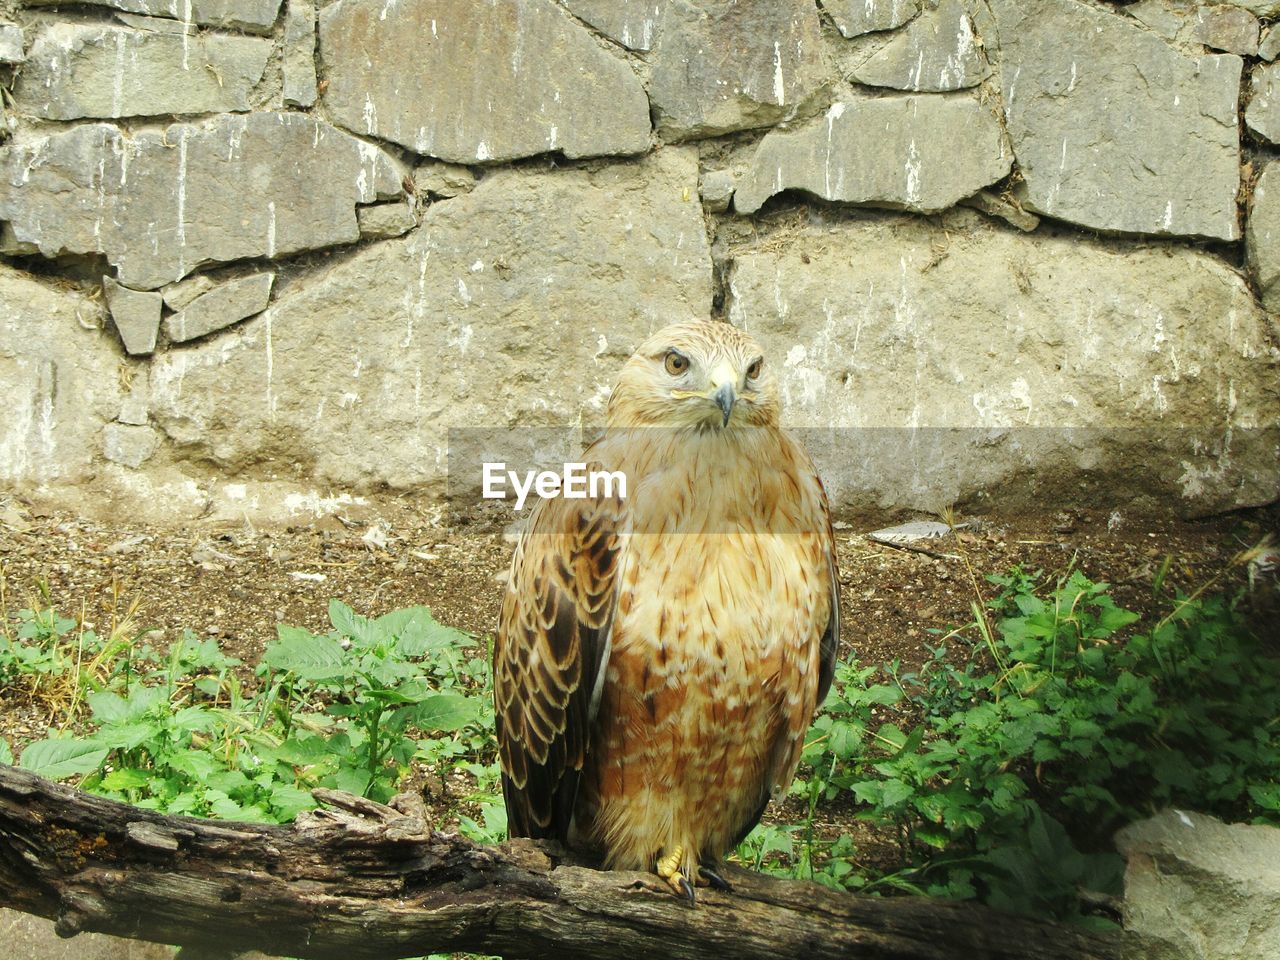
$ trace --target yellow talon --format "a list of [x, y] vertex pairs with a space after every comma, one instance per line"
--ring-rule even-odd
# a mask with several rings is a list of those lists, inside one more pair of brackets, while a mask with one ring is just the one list
[[657, 860], [656, 867], [657, 874], [666, 881], [676, 895], [685, 898], [691, 903], [695, 901], [694, 889], [688, 878], [681, 869], [685, 851], [683, 846], [676, 846], [670, 854]]
[[670, 880], [676, 873], [679, 869], [683, 856], [684, 850], [683, 846], [676, 846], [671, 854], [665, 857], [660, 858], [657, 862], [656, 869], [658, 874], [665, 879]]

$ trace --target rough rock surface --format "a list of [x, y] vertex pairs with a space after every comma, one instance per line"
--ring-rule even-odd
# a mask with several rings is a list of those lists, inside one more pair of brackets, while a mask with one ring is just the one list
[[159, 445], [159, 438], [155, 430], [149, 426], [128, 424], [113, 422], [106, 425], [103, 430], [103, 456], [110, 461], [134, 469], [139, 467], [153, 456]]
[[1244, 114], [1247, 126], [1257, 135], [1270, 142], [1280, 142], [1280, 63], [1259, 65], [1255, 67], [1250, 79], [1250, 98]]
[[1268, 61], [1274, 60], [1280, 53], [1280, 30], [1273, 25], [1265, 33], [1259, 45], [1258, 57]]
[[[109, 7], [130, 13], [169, 18], [190, 23], [260, 34], [269, 33], [276, 20], [281, 0], [84, 0], [89, 4]], [[32, 0], [32, 4], [57, 3], [59, 0]]]
[[317, 79], [315, 61], [316, 31], [316, 8], [309, 0], [288, 0], [285, 24], [282, 70], [283, 96], [285, 105], [307, 108], [315, 103], [317, 92]]
[[427, 208], [422, 227], [405, 237], [367, 246], [323, 273], [294, 281], [269, 310], [215, 340], [158, 356], [151, 377], [151, 418], [172, 438], [231, 471], [272, 459], [304, 462], [315, 483], [402, 488], [443, 481], [447, 428], [573, 423], [584, 412], [601, 411], [618, 365], [648, 332], [679, 318], [707, 316], [712, 296], [710, 255], [697, 190], [696, 152], [670, 147], [636, 164], [548, 172], [512, 168], [485, 177], [472, 193]]
[[938, 6], [920, 15], [886, 45], [853, 71], [853, 78], [866, 85], [918, 92], [943, 92], [976, 86], [987, 75], [988, 69], [963, 0], [940, 0]]
[[63, 253], [101, 253], [117, 268], [121, 284], [150, 290], [181, 278], [204, 263], [277, 256], [356, 240], [359, 235], [355, 206], [400, 195], [402, 172], [388, 154], [322, 122], [293, 112], [221, 116], [199, 125], [180, 124], [127, 137], [114, 125], [92, 124], [15, 143], [0, 150], [0, 219], [10, 220], [17, 241], [34, 242], [46, 257]]
[[775, 0], [738, 3], [728, 0], [711, 0], [696, 6], [683, 0], [672, 0], [652, 54], [653, 69], [649, 93], [659, 134], [668, 142], [710, 136], [772, 124], [790, 116], [820, 84], [824, 74], [819, 18], [815, 4], [806, 0]]
[[164, 324], [166, 334], [171, 341], [183, 342], [205, 336], [263, 311], [267, 307], [275, 277], [274, 273], [266, 272], [251, 275], [226, 282], [195, 298], [182, 309], [166, 318]]
[[123, 401], [116, 419], [119, 423], [134, 425], [146, 425], [149, 421], [149, 376], [147, 367], [133, 371], [128, 387], [128, 392]]
[[24, 61], [24, 35], [21, 27], [11, 23], [0, 23], [0, 64], [16, 64]]
[[429, 161], [415, 167], [413, 173], [415, 190], [421, 197], [451, 198], [463, 193], [471, 192], [476, 182], [475, 176], [467, 167], [435, 161]]
[[1259, 291], [1263, 305], [1273, 313], [1280, 313], [1280, 161], [1272, 160], [1263, 170], [1254, 187], [1246, 234], [1246, 257], [1250, 273]]
[[1033, 214], [1027, 212], [1010, 199], [987, 190], [983, 190], [963, 200], [961, 204], [981, 212], [990, 217], [1000, 218], [1023, 232], [1031, 232], [1037, 229], [1041, 220]]
[[667, 0], [561, 0], [564, 6], [575, 15], [605, 35], [631, 50], [644, 51], [651, 49]]
[[760, 143], [750, 169], [737, 188], [733, 206], [741, 213], [753, 213], [770, 197], [786, 189], [800, 189], [825, 199], [925, 211], [939, 211], [1008, 175], [1012, 158], [1005, 145], [998, 117], [975, 97], [910, 96], [862, 97], [836, 102], [824, 116], [796, 129], [770, 132]]
[[700, 183], [700, 193], [705, 209], [709, 212], [722, 212], [727, 211], [730, 205], [736, 185], [735, 177], [731, 170], [713, 170], [705, 173], [702, 177]]
[[418, 224], [411, 204], [403, 201], [361, 207], [358, 211], [359, 228], [362, 238], [385, 239], [403, 235]]
[[1236, 240], [1241, 235], [1235, 206], [1240, 174], [1237, 108], [1242, 60], [1234, 55], [1184, 56], [1131, 21], [1076, 0], [991, 0], [1001, 39], [1001, 74], [1007, 126], [1024, 183], [1021, 201], [1034, 211], [1099, 230]]
[[137, 291], [123, 286], [109, 276], [104, 281], [104, 296], [107, 307], [127, 353], [134, 355], [150, 354], [155, 348], [160, 322], [162, 303], [161, 294], [149, 291]]
[[599, 47], [587, 31], [550, 0], [494, 0], [479, 5], [470, 0], [337, 0], [320, 15], [320, 52], [328, 85], [322, 99], [330, 117], [349, 130], [399, 143], [414, 152], [454, 162], [496, 162], [558, 150], [570, 158], [644, 152], [650, 145], [649, 108], [641, 82], [624, 61]]
[[248, 110], [252, 89], [261, 80], [272, 45], [268, 39], [211, 34], [187, 35], [132, 30], [122, 27], [57, 23], [43, 29], [34, 42], [14, 90], [17, 109], [33, 116], [57, 120], [210, 113]]
[[1190, 248], [1117, 247], [1075, 238], [1020, 234], [985, 222], [975, 213], [955, 212], [936, 224], [904, 216], [871, 214], [827, 227], [801, 227], [733, 252], [727, 317], [755, 334], [775, 361], [787, 423], [816, 429], [806, 437], [837, 505], [857, 509], [910, 508], [934, 512], [954, 502], [1007, 511], [1052, 504], [1057, 498], [1098, 503], [1148, 497], [1147, 509], [1198, 513], [1272, 501], [1280, 493], [1275, 410], [1280, 401], [1280, 357], [1268, 341], [1267, 322], [1240, 275], [1212, 255]]
[[1168, 809], [1155, 817], [1124, 828], [1116, 837], [1118, 848], [1127, 860], [1124, 909], [1126, 929], [1168, 944], [1175, 956], [1205, 960], [1249, 960], [1280, 955], [1280, 828], [1241, 824], [1229, 825], [1205, 815]]
[[208, 274], [197, 274], [176, 283], [168, 285], [161, 290], [165, 306], [175, 311], [181, 310], [195, 299], [216, 287], [217, 281]]
[[105, 331], [106, 322], [101, 302], [36, 280], [5, 265], [0, 265], [0, 392], [5, 398], [5, 415], [0, 418], [0, 481], [13, 484], [75, 483], [92, 475], [101, 427], [115, 416], [122, 399], [117, 371], [121, 354], [112, 334]]
[[920, 0], [822, 0], [821, 6], [832, 18], [843, 36], [851, 38], [870, 32], [894, 29], [908, 22], [920, 12]]
[[1193, 36], [1195, 40], [1213, 49], [1245, 56], [1258, 55], [1260, 23], [1252, 13], [1240, 8], [1228, 6], [1205, 6], [1197, 10], [1193, 28]]
[[1247, 10], [1259, 17], [1271, 19], [1280, 16], [1280, 0], [1225, 0], [1226, 4]]

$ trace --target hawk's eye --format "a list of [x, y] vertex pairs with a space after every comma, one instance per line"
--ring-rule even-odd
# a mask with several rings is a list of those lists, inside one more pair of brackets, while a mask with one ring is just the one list
[[747, 379], [754, 380], [758, 378], [762, 372], [763, 362], [763, 358], [757, 358], [751, 363], [746, 372]]
[[667, 353], [665, 359], [665, 368], [667, 373], [672, 376], [680, 376], [689, 368], [689, 362], [688, 358], [673, 350]]

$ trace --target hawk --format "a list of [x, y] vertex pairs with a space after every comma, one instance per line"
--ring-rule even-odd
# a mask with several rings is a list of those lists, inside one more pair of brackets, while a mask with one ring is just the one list
[[667, 327], [646, 340], [624, 366], [608, 402], [604, 434], [583, 455], [591, 466], [624, 473], [628, 486], [588, 498], [540, 499], [514, 553], [494, 653], [494, 686], [503, 789], [511, 836], [556, 837], [570, 846], [599, 851], [606, 869], [652, 870], [692, 902], [695, 884], [727, 887], [720, 874], [723, 857], [754, 827], [770, 799], [781, 797], [795, 772], [811, 717], [831, 684], [839, 636], [836, 562], [828, 502], [816, 469], [801, 447], [780, 429], [777, 386], [757, 343], [742, 331], [720, 322], [686, 322]]

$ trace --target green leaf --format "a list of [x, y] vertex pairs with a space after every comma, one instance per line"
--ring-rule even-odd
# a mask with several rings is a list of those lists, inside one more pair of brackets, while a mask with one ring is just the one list
[[478, 703], [471, 698], [456, 694], [437, 694], [426, 699], [416, 708], [415, 725], [425, 731], [451, 732], [458, 729], [475, 719], [479, 713]]
[[386, 635], [378, 626], [377, 622], [354, 612], [350, 606], [335, 598], [330, 600], [329, 607], [330, 622], [339, 633], [351, 638], [357, 647], [369, 647], [385, 641]]
[[104, 725], [93, 737], [100, 745], [115, 749], [131, 750], [152, 740], [161, 732], [161, 727], [157, 722], [149, 720], [128, 723]]
[[103, 778], [101, 782], [101, 787], [107, 790], [119, 792], [147, 787], [153, 775], [152, 771], [134, 768], [126, 768], [113, 771]]
[[313, 635], [307, 630], [281, 624], [277, 626], [277, 641], [267, 644], [261, 662], [272, 669], [292, 673], [302, 679], [315, 681], [344, 676], [349, 668], [348, 658], [338, 641], [329, 636]]
[[286, 784], [279, 784], [271, 788], [270, 795], [271, 804], [279, 816], [281, 822], [292, 821], [300, 811], [315, 808], [318, 804], [309, 791]]
[[183, 774], [198, 782], [204, 782], [216, 771], [222, 768], [220, 763], [207, 753], [199, 750], [187, 750], [181, 753], [170, 755], [164, 758], [165, 765], [176, 772]]
[[13, 755], [10, 745], [6, 739], [0, 737], [0, 763], [11, 765], [13, 764]]
[[915, 793], [915, 788], [901, 780], [891, 779], [884, 782], [880, 803], [887, 808], [897, 806], [912, 797]]
[[22, 753], [19, 766], [48, 779], [59, 780], [73, 776], [87, 774], [99, 768], [109, 753], [108, 749], [95, 742], [82, 740], [60, 739], [47, 739], [32, 743]]

